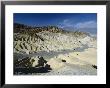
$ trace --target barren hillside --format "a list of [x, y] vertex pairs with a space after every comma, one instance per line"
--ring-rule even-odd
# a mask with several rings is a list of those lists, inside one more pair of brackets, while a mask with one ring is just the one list
[[[96, 37], [94, 37], [87, 33], [75, 31], [71, 32], [69, 32], [55, 26], [35, 27], [31, 28], [33, 27], [23, 26], [25, 25], [18, 26], [18, 24], [16, 24], [14, 28], [14, 62], [15, 60], [18, 64], [19, 63], [23, 62], [23, 59], [27, 59], [24, 57], [29, 57], [26, 63], [21, 63], [24, 64], [31, 64], [30, 67], [32, 67], [36, 68], [36, 66], [38, 63], [38, 57], [42, 57], [47, 61], [46, 65], [47, 63], [49, 65], [51, 69], [49, 72], [45, 73], [45, 72], [41, 74], [42, 73], [33, 73], [31, 74], [46, 75], [86, 75], [96, 75], [97, 73], [97, 69], [95, 68], [97, 65], [97, 41]], [[31, 60], [33, 59], [34, 61]], [[16, 63], [15, 64], [16, 66]], [[28, 65], [27, 66], [28, 68]]]

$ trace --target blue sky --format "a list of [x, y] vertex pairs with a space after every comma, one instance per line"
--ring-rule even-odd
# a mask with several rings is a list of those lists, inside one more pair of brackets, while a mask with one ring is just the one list
[[94, 34], [98, 33], [97, 32], [97, 14], [95, 13], [14, 13], [14, 22], [16, 23], [20, 23], [32, 26], [46, 26], [50, 25], [57, 26], [70, 31], [77, 30], [87, 32]]

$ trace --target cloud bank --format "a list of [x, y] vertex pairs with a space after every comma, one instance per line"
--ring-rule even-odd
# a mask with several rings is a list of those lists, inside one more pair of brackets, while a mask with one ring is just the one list
[[58, 24], [58, 26], [64, 29], [71, 31], [75, 30], [87, 32], [94, 33], [98, 32], [97, 31], [97, 22], [93, 20], [80, 22], [75, 22], [74, 20], [68, 19], [66, 19], [64, 20]]
[[78, 29], [87, 28], [85, 29], [90, 28], [97, 28], [97, 23], [94, 21], [87, 21], [85, 22], [81, 22], [76, 24], [74, 27]]

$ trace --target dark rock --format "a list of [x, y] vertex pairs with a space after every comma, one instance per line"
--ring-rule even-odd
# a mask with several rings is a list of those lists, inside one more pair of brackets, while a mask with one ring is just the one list
[[93, 68], [97, 69], [97, 66], [96, 65], [92, 65]]
[[34, 58], [33, 60], [32, 58], [31, 62], [35, 62]]
[[[21, 74], [26, 74], [39, 73], [43, 73], [50, 72], [48, 71], [53, 69], [50, 67], [50, 65], [46, 64], [48, 62], [42, 57], [37, 57], [39, 58], [38, 63], [38, 65], [34, 67], [32, 67], [32, 63], [36, 61], [33, 59], [32, 60], [31, 57], [26, 57], [24, 58], [23, 59], [14, 61], [14, 74], [16, 75], [17, 74], [18, 76], [19, 72]], [[31, 60], [30, 62], [30, 58]]]
[[32, 73], [30, 74], [35, 73], [46, 73], [50, 71], [46, 68], [44, 67], [34, 68], [36, 67], [25, 68], [27, 67], [20, 67], [18, 68], [14, 68], [14, 74], [19, 74], [17, 73], [26, 74]]
[[46, 69], [51, 70], [53, 69], [49, 66], [51, 65], [46, 64], [45, 67]]
[[35, 67], [43, 66], [48, 62], [42, 57], [37, 57], [39, 58], [38, 63], [39, 64]]
[[31, 67], [32, 67], [32, 63], [30, 62], [30, 58], [28, 57], [26, 57], [20, 60], [14, 60], [14, 66], [17, 67], [28, 67], [26, 68]]
[[62, 60], [62, 62], [66, 62], [66, 60]]

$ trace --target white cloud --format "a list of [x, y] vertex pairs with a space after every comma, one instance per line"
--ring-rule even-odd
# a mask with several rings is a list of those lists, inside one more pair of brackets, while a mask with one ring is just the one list
[[62, 21], [64, 22], [62, 23], [66, 23], [70, 20], [66, 19]]
[[76, 24], [74, 27], [79, 29], [82, 28], [97, 28], [97, 24], [96, 21], [87, 21], [85, 22], [81, 22]]
[[90, 33], [97, 33], [97, 29], [96, 31], [97, 27], [97, 22], [93, 20], [89, 21], [81, 22], [76, 23], [74, 20], [66, 19], [64, 20], [58, 24], [59, 27], [67, 30], [78, 30]]
[[68, 19], [66, 19], [64, 20], [58, 24], [59, 26], [59, 27], [63, 28], [70, 27], [74, 27], [73, 23]]

